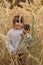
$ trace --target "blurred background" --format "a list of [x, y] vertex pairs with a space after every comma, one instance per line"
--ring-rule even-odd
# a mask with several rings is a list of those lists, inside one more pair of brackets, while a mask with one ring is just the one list
[[[29, 59], [29, 61], [28, 62], [30, 62], [30, 64], [28, 63], [28, 65], [43, 65], [43, 0], [0, 0], [0, 37], [1, 39], [0, 39], [0, 48], [2, 49], [0, 51], [2, 51], [3, 48], [1, 48], [1, 42], [3, 39], [6, 40], [6, 38], [5, 37], [7, 37], [7, 33], [9, 31], [9, 29], [11, 29], [13, 24], [12, 24], [12, 20], [14, 16], [18, 14], [24, 17], [24, 23], [27, 23], [30, 24], [31, 28], [30, 32], [32, 35], [34, 40], [34, 44], [32, 46], [29, 47], [29, 52], [33, 55], [34, 58], [39, 59], [37, 61], [35, 59]], [[0, 52], [0, 60], [1, 60], [1, 62], [3, 62], [3, 60], [1, 60], [1, 52]], [[7, 65], [3, 63], [3, 64], [0, 65], [3, 65], [4, 64], [4, 65]], [[4, 54], [7, 54], [4, 52]], [[2, 47], [3, 47], [3, 44]], [[4, 38], [5, 38], [5, 39]], [[2, 42], [3, 43], [3, 42]], [[3, 53], [2, 53], [3, 54]], [[5, 62], [6, 63], [6, 62]]]

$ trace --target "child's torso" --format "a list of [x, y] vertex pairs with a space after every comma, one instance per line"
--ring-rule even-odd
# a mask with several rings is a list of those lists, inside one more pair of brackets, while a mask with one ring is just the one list
[[8, 35], [10, 39], [11, 43], [14, 47], [19, 44], [21, 39], [21, 35], [19, 35], [23, 32], [21, 30], [17, 30], [11, 29], [8, 33]]

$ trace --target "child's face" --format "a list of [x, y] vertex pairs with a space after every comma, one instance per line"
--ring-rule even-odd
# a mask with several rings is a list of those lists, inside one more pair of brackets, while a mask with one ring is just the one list
[[21, 29], [23, 27], [23, 23], [17, 22], [15, 22], [15, 28], [17, 29]]

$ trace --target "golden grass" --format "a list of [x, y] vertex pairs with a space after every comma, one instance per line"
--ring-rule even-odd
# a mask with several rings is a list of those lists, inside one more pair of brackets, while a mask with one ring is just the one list
[[[21, 63], [23, 63], [23, 65], [29, 65], [27, 64], [32, 65], [30, 64], [35, 65], [43, 65], [43, 7], [40, 3], [40, 1], [34, 1], [36, 2], [32, 5], [33, 4], [28, 5], [27, 3], [20, 3], [23, 7], [23, 9], [20, 8], [16, 6], [17, 7], [15, 7], [11, 10], [9, 9], [9, 5], [8, 7], [9, 4], [8, 2], [8, 5], [5, 6], [8, 6], [7, 8], [2, 8], [4, 7], [1, 8], [0, 6], [0, 64], [2, 65], [16, 65], [14, 64], [19, 65], [19, 64], [22, 65]], [[34, 32], [35, 30], [34, 34], [35, 38], [34, 36], [34, 45], [33, 43], [30, 47], [29, 45], [29, 50], [26, 49], [24, 45], [21, 45], [20, 49], [21, 48], [22, 48], [22, 52], [20, 52], [19, 48], [17, 51], [17, 48], [15, 52], [11, 54], [11, 53], [7, 47], [6, 46], [6, 42], [5, 42], [7, 39], [7, 35], [6, 37], [8, 30], [9, 32], [9, 28], [10, 30], [13, 26], [12, 27], [13, 23], [12, 25], [12, 20], [15, 15], [19, 14], [23, 16], [24, 18], [24, 22], [30, 24], [32, 30], [32, 15], [34, 15], [35, 22], [34, 27]], [[23, 61], [18, 60], [20, 59]], [[38, 5], [38, 3], [39, 3], [39, 4]], [[39, 5], [40, 5], [40, 6], [39, 7]], [[37, 9], [38, 9], [38, 10], [37, 11]], [[41, 52], [41, 50], [42, 50], [42, 51]], [[19, 57], [19, 55], [20, 55], [20, 56]], [[40, 59], [41, 59], [41, 60], [40, 61]], [[11, 64], [9, 64], [9, 63], [10, 63]]]
[[4, 35], [0, 33], [0, 64], [3, 65], [13, 65], [13, 61], [11, 57], [11, 54], [7, 47], [5, 42], [6, 36], [4, 36]]

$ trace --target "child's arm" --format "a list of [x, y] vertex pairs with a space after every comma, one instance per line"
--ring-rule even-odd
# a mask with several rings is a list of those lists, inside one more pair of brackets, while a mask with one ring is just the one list
[[7, 43], [8, 47], [11, 52], [14, 51], [14, 48], [11, 41], [10, 34], [8, 31], [7, 36], [9, 37], [6, 43]]
[[8, 47], [11, 52], [14, 51], [14, 48], [11, 44], [10, 38], [9, 40], [6, 41], [8, 42], [6, 42], [8, 46]]
[[14, 49], [12, 45], [7, 42], [8, 47], [11, 52], [15, 50]]

